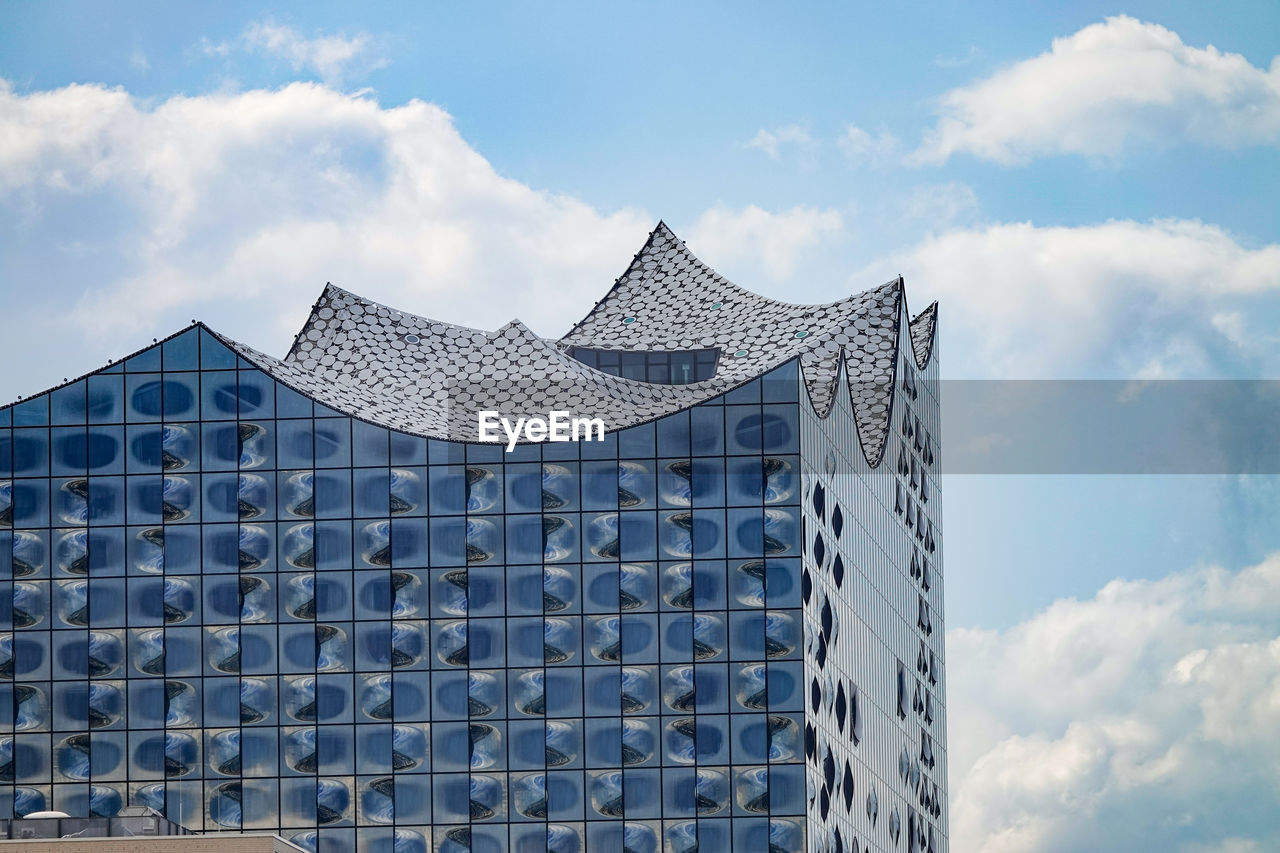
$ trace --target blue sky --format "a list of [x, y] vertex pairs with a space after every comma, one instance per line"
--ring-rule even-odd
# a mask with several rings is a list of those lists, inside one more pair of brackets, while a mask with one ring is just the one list
[[[0, 353], [0, 400], [32, 393], [133, 350], [197, 317], [256, 348], [280, 355], [325, 280], [426, 316], [492, 328], [518, 315], [544, 335], [559, 336], [623, 268], [659, 217], [706, 260], [745, 287], [792, 301], [827, 301], [904, 274], [913, 308], [940, 299], [943, 371], [948, 378], [1277, 378], [1280, 365], [1280, 5], [1263, 3], [969, 4], [896, 4], [364, 4], [9, 4], [0, 9]], [[950, 476], [944, 485], [956, 851], [1160, 849], [1246, 853], [1280, 845], [1280, 823], [1240, 817], [1280, 806], [1274, 754], [1244, 748], [1221, 732], [1274, 734], [1280, 718], [1244, 697], [1212, 714], [1211, 690], [1227, 672], [1280, 696], [1280, 528], [1276, 476]], [[1127, 618], [1125, 666], [1074, 669], [1049, 651], [1089, 642]], [[1097, 698], [1068, 719], [1049, 706], [1074, 707], [1072, 695]], [[1176, 719], [1152, 708], [1203, 709]]]
[[698, 216], [712, 199], [732, 205], [848, 204], [851, 198], [872, 209], [876, 198], [940, 176], [972, 185], [990, 218], [1070, 225], [1097, 221], [1099, 214], [1142, 219], [1173, 216], [1205, 219], [1260, 241], [1280, 228], [1280, 210], [1261, 192], [1223, 192], [1224, 186], [1252, 186], [1249, 176], [1277, 167], [1267, 149], [1242, 148], [1223, 158], [1183, 147], [1126, 159], [1123, 170], [1077, 158], [1050, 158], [1034, 165], [1035, 193], [1027, 192], [1028, 172], [964, 158], [938, 170], [762, 168], [757, 151], [734, 146], [762, 129], [801, 123], [816, 137], [834, 138], [849, 124], [890, 131], [911, 146], [931, 119], [934, 101], [946, 91], [1047, 49], [1052, 40], [1120, 12], [1170, 28], [1191, 46], [1215, 45], [1265, 69], [1273, 56], [1280, 9], [1265, 3], [1010, 4], [977, 14], [969, 3], [907, 3], [891, 9], [868, 4], [817, 3], [791, 9], [768, 3], [644, 4], [487, 4], [482, 12], [454, 4], [425, 4], [413, 15], [398, 6], [372, 4], [354, 15], [349, 4], [282, 5], [267, 13], [261, 3], [231, 3], [202, 8], [156, 3], [91, 8], [72, 3], [26, 4], [5, 10], [0, 67], [17, 88], [31, 90], [90, 81], [122, 86], [142, 98], [281, 84], [324, 76], [263, 52], [237, 51], [227, 57], [208, 57], [200, 45], [234, 43], [252, 20], [297, 27], [303, 35], [367, 34], [372, 44], [343, 82], [350, 88], [369, 86], [384, 107], [424, 98], [449, 110], [463, 136], [499, 170], [535, 187], [573, 194], [604, 210], [635, 205], [677, 222]]

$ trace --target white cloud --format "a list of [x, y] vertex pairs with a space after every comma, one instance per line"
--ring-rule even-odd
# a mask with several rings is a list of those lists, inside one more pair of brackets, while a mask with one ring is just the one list
[[933, 65], [940, 68], [956, 68], [968, 65], [983, 56], [984, 52], [976, 44], [970, 44], [963, 53], [952, 55], [939, 55], [934, 58]]
[[837, 145], [849, 161], [856, 165], [878, 166], [884, 163], [897, 158], [899, 145], [895, 136], [882, 128], [874, 134], [851, 124], [837, 140]]
[[1269, 70], [1254, 66], [1243, 56], [1208, 46], [1200, 48], [1184, 44], [1178, 34], [1161, 26], [1118, 15], [1053, 41], [1050, 51], [1015, 64], [970, 85], [950, 91], [941, 99], [941, 117], [913, 157], [920, 162], [942, 162], [960, 151], [1003, 164], [1021, 163], [1037, 156], [1065, 154], [1115, 157], [1136, 146], [1161, 147], [1186, 141], [1222, 148], [1280, 144], [1280, 56], [1272, 59]]
[[230, 55], [233, 49], [232, 43], [228, 41], [220, 42], [213, 42], [206, 38], [202, 38], [197, 46], [201, 53], [210, 57], [224, 58]]
[[[501, 175], [460, 136], [447, 112], [417, 100], [393, 109], [316, 84], [295, 83], [278, 90], [176, 97], [151, 105], [121, 90], [82, 85], [22, 95], [0, 83], [0, 207], [8, 224], [0, 238], [7, 287], [28, 289], [20, 300], [12, 290], [0, 343], [5, 358], [39, 350], [43, 358], [13, 391], [32, 391], [124, 353], [105, 347], [139, 344], [197, 317], [264, 351], [282, 353], [326, 280], [416, 313], [493, 329], [517, 315], [545, 334], [560, 334], [616, 279], [654, 222], [634, 209], [603, 213], [576, 199], [536, 190]], [[76, 347], [50, 347], [50, 340], [77, 340]]]
[[309, 39], [294, 28], [266, 19], [249, 24], [235, 42], [212, 43], [207, 40], [201, 41], [200, 48], [208, 56], [225, 57], [237, 49], [264, 54], [287, 62], [294, 72], [306, 72], [314, 74], [327, 83], [337, 83], [354, 73], [364, 73], [386, 65], [386, 60], [373, 54], [374, 40], [368, 33], [359, 33], [350, 37], [343, 35], [318, 35]]
[[747, 148], [760, 150], [773, 160], [780, 160], [788, 151], [792, 151], [804, 162], [810, 162], [817, 144], [807, 129], [800, 125], [792, 124], [770, 130], [761, 128], [753, 138], [742, 144]]
[[947, 639], [952, 850], [956, 853], [1057, 853], [1157, 850], [1185, 853], [1277, 849], [1280, 839], [1271, 816], [1280, 808], [1280, 778], [1273, 773], [1280, 757], [1280, 576], [1280, 553], [1239, 572], [1204, 567], [1153, 581], [1112, 581], [1089, 600], [1061, 600], [1022, 624], [1002, 632], [967, 629], [951, 630]]
[[[1031, 223], [1001, 223], [942, 231], [853, 275], [850, 282], [863, 282], [901, 271], [916, 305], [941, 298], [943, 353], [961, 353], [963, 361], [945, 358], [950, 375], [1037, 378], [1101, 376], [1204, 376], [1247, 365], [1249, 375], [1268, 375], [1280, 366], [1273, 351], [1241, 350], [1235, 343], [1250, 325], [1266, 324], [1262, 308], [1280, 292], [1280, 243], [1248, 248], [1219, 227], [1188, 220], [1162, 220], [1144, 223], [1123, 220], [1075, 227], [1037, 227]], [[1252, 320], [1232, 326], [1212, 317], [1241, 310]]]
[[978, 199], [972, 188], [963, 182], [952, 181], [943, 183], [915, 186], [894, 200], [900, 209], [904, 222], [916, 226], [922, 225], [932, 230], [954, 225], [973, 218], [977, 214], [979, 207]]
[[[0, 206], [9, 227], [0, 231], [7, 287], [27, 287], [0, 335], [0, 359], [40, 351], [27, 376], [6, 374], [0, 400], [36, 390], [124, 354], [118, 347], [142, 345], [196, 317], [265, 352], [282, 353], [326, 280], [418, 314], [491, 329], [517, 316], [545, 335], [561, 334], [617, 278], [655, 221], [632, 208], [603, 213], [572, 197], [541, 192], [501, 175], [460, 136], [447, 112], [417, 100], [396, 108], [317, 84], [296, 83], [274, 91], [229, 92], [143, 103], [121, 89], [81, 85], [21, 95], [0, 81]], [[840, 211], [802, 207], [781, 211], [717, 206], [700, 217], [684, 236], [711, 264], [744, 271], [748, 286], [788, 276], [843, 229]], [[76, 347], [49, 346], [51, 340], [76, 340]]]
[[[31, 377], [7, 379], [14, 391], [28, 391], [122, 353], [106, 347], [141, 342], [197, 316], [268, 352], [280, 351], [325, 280], [420, 313], [491, 328], [517, 315], [545, 334], [558, 334], [617, 276], [653, 221], [635, 210], [600, 211], [574, 198], [538, 191], [501, 175], [461, 138], [446, 112], [420, 101], [393, 108], [317, 84], [140, 102], [121, 89], [79, 85], [21, 95], [0, 83], [0, 251], [9, 287], [29, 286], [27, 318], [7, 324], [0, 355], [47, 349], [48, 339], [76, 339], [81, 351], [33, 365]], [[1134, 376], [1273, 375], [1280, 367], [1268, 322], [1280, 293], [1280, 245], [1249, 246], [1216, 226], [1188, 220], [1120, 221], [1074, 227], [1038, 227], [1030, 223], [975, 224], [974, 195], [963, 183], [920, 187], [876, 213], [880, 224], [935, 233], [850, 275], [840, 292], [854, 292], [903, 273], [916, 309], [937, 297], [943, 301], [943, 351], [950, 376]], [[844, 209], [803, 206], [770, 211], [754, 206], [710, 209], [681, 233], [706, 261], [755, 290], [785, 279], [795, 301], [818, 301], [840, 295], [819, 284], [843, 279], [838, 249], [856, 237], [858, 216]]]
[[777, 281], [791, 276], [802, 255], [822, 241], [839, 233], [843, 228], [843, 217], [837, 210], [800, 206], [777, 213], [766, 211], [753, 204], [739, 210], [718, 206], [706, 211], [689, 230], [688, 243], [691, 249], [714, 268], [724, 270], [750, 268], [761, 268]]

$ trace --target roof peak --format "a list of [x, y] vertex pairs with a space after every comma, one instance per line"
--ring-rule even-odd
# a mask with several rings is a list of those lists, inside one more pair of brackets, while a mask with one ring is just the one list
[[[383, 305], [327, 281], [286, 359], [276, 360], [198, 325], [255, 366], [291, 388], [335, 410], [397, 430], [449, 440], [474, 441], [473, 411], [488, 409], [525, 413], [553, 408], [602, 414], [610, 431], [648, 422], [706, 401], [798, 359], [814, 410], [823, 418], [831, 412], [839, 374], [843, 371], [862, 449], [868, 463], [876, 466], [884, 449], [899, 353], [912, 348], [920, 368], [930, 363], [936, 332], [937, 302], [908, 320], [903, 277], [831, 303], [813, 306], [786, 303], [740, 288], [698, 259], [664, 221], [659, 221], [625, 272], [569, 336], [558, 341], [541, 338], [516, 317], [491, 333], [435, 320]], [[641, 351], [717, 349], [720, 354], [713, 377], [686, 385], [643, 382], [600, 370], [569, 355], [569, 345]]]

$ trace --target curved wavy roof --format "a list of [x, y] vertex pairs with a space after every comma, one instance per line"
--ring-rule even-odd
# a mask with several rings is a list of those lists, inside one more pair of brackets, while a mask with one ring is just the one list
[[[494, 409], [508, 416], [544, 416], [552, 409], [603, 419], [608, 431], [644, 423], [721, 394], [798, 357], [811, 401], [821, 416], [829, 414], [843, 365], [865, 456], [874, 467], [879, 461], [887, 434], [905, 300], [901, 278], [824, 306], [779, 302], [738, 287], [698, 260], [664, 223], [660, 223], [610, 290], [559, 342], [540, 338], [517, 320], [491, 333], [450, 324], [392, 309], [331, 285], [325, 288], [285, 359], [276, 359], [224, 338], [229, 346], [280, 381], [333, 409], [408, 433], [456, 441], [476, 441], [476, 412]], [[639, 351], [714, 348], [721, 352], [714, 378], [685, 385], [659, 385], [622, 378], [591, 368], [566, 354], [570, 346]], [[909, 323], [909, 337], [917, 366], [926, 365], [932, 352], [936, 321], [936, 304]]]

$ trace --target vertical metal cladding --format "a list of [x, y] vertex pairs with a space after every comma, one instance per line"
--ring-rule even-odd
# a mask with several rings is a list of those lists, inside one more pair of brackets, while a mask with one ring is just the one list
[[803, 406], [801, 420], [802, 502], [805, 530], [801, 576], [805, 632], [806, 725], [804, 736], [809, 851], [900, 850], [934, 853], [948, 849], [945, 681], [944, 673], [938, 375], [932, 335], [933, 309], [909, 326], [904, 322], [895, 374], [895, 391], [881, 465], [873, 469], [855, 448], [858, 432], [850, 397], [837, 394], [825, 412]]

